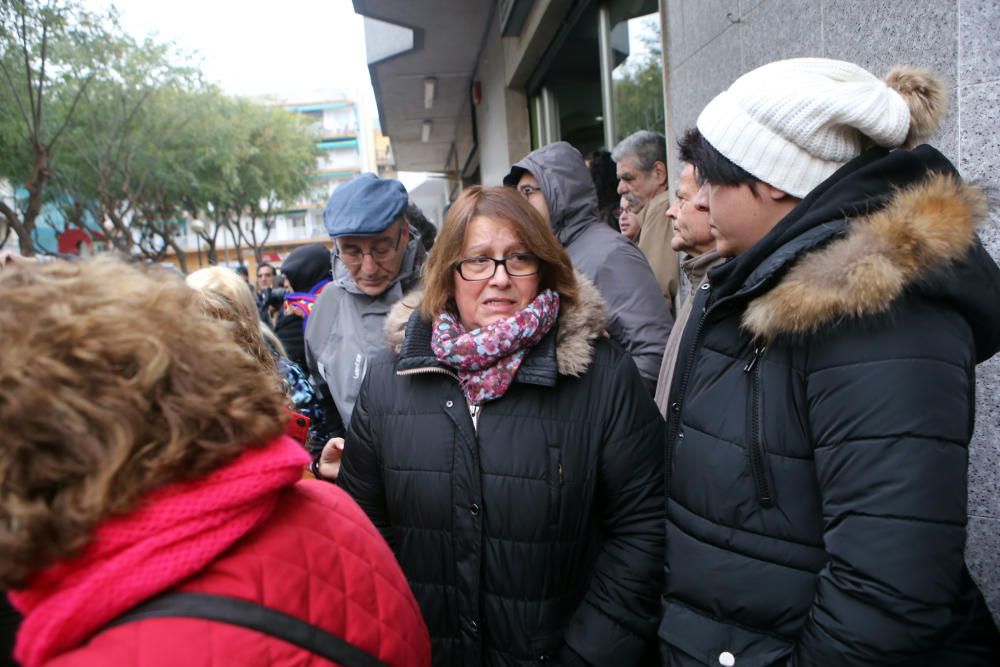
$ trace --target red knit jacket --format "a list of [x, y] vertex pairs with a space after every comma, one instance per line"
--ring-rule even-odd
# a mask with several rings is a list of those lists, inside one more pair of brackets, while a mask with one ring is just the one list
[[[403, 574], [389, 548], [361, 509], [343, 492], [326, 482], [302, 481], [282, 491], [275, 511], [263, 522], [196, 575], [172, 590], [219, 594], [253, 601], [309, 622], [335, 634], [395, 667], [431, 665], [429, 635]], [[49, 661], [47, 667], [121, 666], [138, 667], [221, 667], [225, 665], [289, 667], [326, 666], [332, 663], [293, 645], [255, 631], [215, 622], [195, 619], [158, 618], [132, 622], [97, 633], [84, 644]]]

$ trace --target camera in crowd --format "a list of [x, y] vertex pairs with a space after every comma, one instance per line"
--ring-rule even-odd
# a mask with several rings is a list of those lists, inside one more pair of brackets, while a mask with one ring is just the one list
[[258, 291], [258, 302], [272, 308], [281, 308], [287, 294], [291, 291], [282, 287], [271, 287]]

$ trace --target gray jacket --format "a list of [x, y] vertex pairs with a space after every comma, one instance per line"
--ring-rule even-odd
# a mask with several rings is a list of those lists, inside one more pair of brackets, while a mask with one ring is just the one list
[[588, 277], [598, 289], [606, 303], [609, 318], [608, 333], [628, 351], [650, 391], [655, 387], [662, 358], [673, 320], [646, 257], [632, 242], [606, 225], [599, 217], [596, 193], [589, 172], [579, 152], [568, 143], [559, 142], [534, 151], [514, 165], [505, 183], [515, 186], [523, 171], [528, 171], [538, 180], [549, 209], [551, 227], [569, 255], [575, 268]]
[[391, 307], [419, 283], [420, 272], [426, 253], [417, 235], [411, 231], [400, 272], [384, 293], [374, 297], [367, 295], [358, 288], [345, 265], [334, 254], [332, 258], [333, 281], [320, 295], [309, 318], [305, 334], [305, 352], [310, 374], [315, 384], [326, 386], [345, 428], [350, 424], [350, 417], [370, 360], [380, 351], [386, 348], [384, 324]]

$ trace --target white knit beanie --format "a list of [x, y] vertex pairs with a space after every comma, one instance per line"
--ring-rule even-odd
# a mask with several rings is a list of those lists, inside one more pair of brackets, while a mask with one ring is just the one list
[[819, 58], [801, 58], [772, 62], [742, 76], [709, 103], [698, 117], [697, 127], [706, 140], [722, 154], [755, 177], [797, 198], [804, 196], [863, 150], [865, 137], [883, 147], [894, 148], [931, 134], [944, 114], [945, 99], [942, 83], [927, 71], [897, 66], [883, 81], [853, 63]]

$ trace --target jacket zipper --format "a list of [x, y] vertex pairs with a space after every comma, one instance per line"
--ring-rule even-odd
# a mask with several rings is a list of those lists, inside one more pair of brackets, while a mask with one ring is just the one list
[[550, 525], [556, 528], [559, 524], [561, 498], [561, 489], [563, 482], [563, 466], [561, 458], [561, 449], [557, 446], [549, 446], [549, 464], [550, 478], [549, 482], [550, 504]]
[[[680, 413], [696, 354], [702, 336], [703, 328], [708, 312], [708, 308], [703, 308], [696, 330], [695, 335], [691, 348], [691, 353], [685, 364], [680, 386], [676, 395], [677, 400], [672, 402], [668, 408], [671, 412], [670, 417], [666, 451], [665, 473], [665, 497], [669, 500], [673, 453], [676, 439], [679, 429], [679, 423]], [[708, 289], [709, 283], [702, 284], [701, 289]], [[676, 405], [677, 409], [672, 408]]]
[[395, 371], [397, 376], [406, 376], [424, 373], [435, 373], [448, 375], [461, 384], [461, 381], [457, 374], [439, 367], [430, 366], [428, 367], [424, 367]]
[[478, 422], [482, 407], [477, 404], [468, 404], [469, 411], [472, 421], [475, 435], [478, 439]]
[[774, 502], [766, 467], [766, 452], [761, 434], [760, 413], [760, 361], [766, 349], [766, 345], [755, 348], [753, 355], [744, 368], [744, 372], [750, 375], [751, 383], [751, 412], [749, 457], [752, 477], [758, 502], [765, 507], [772, 507]]

